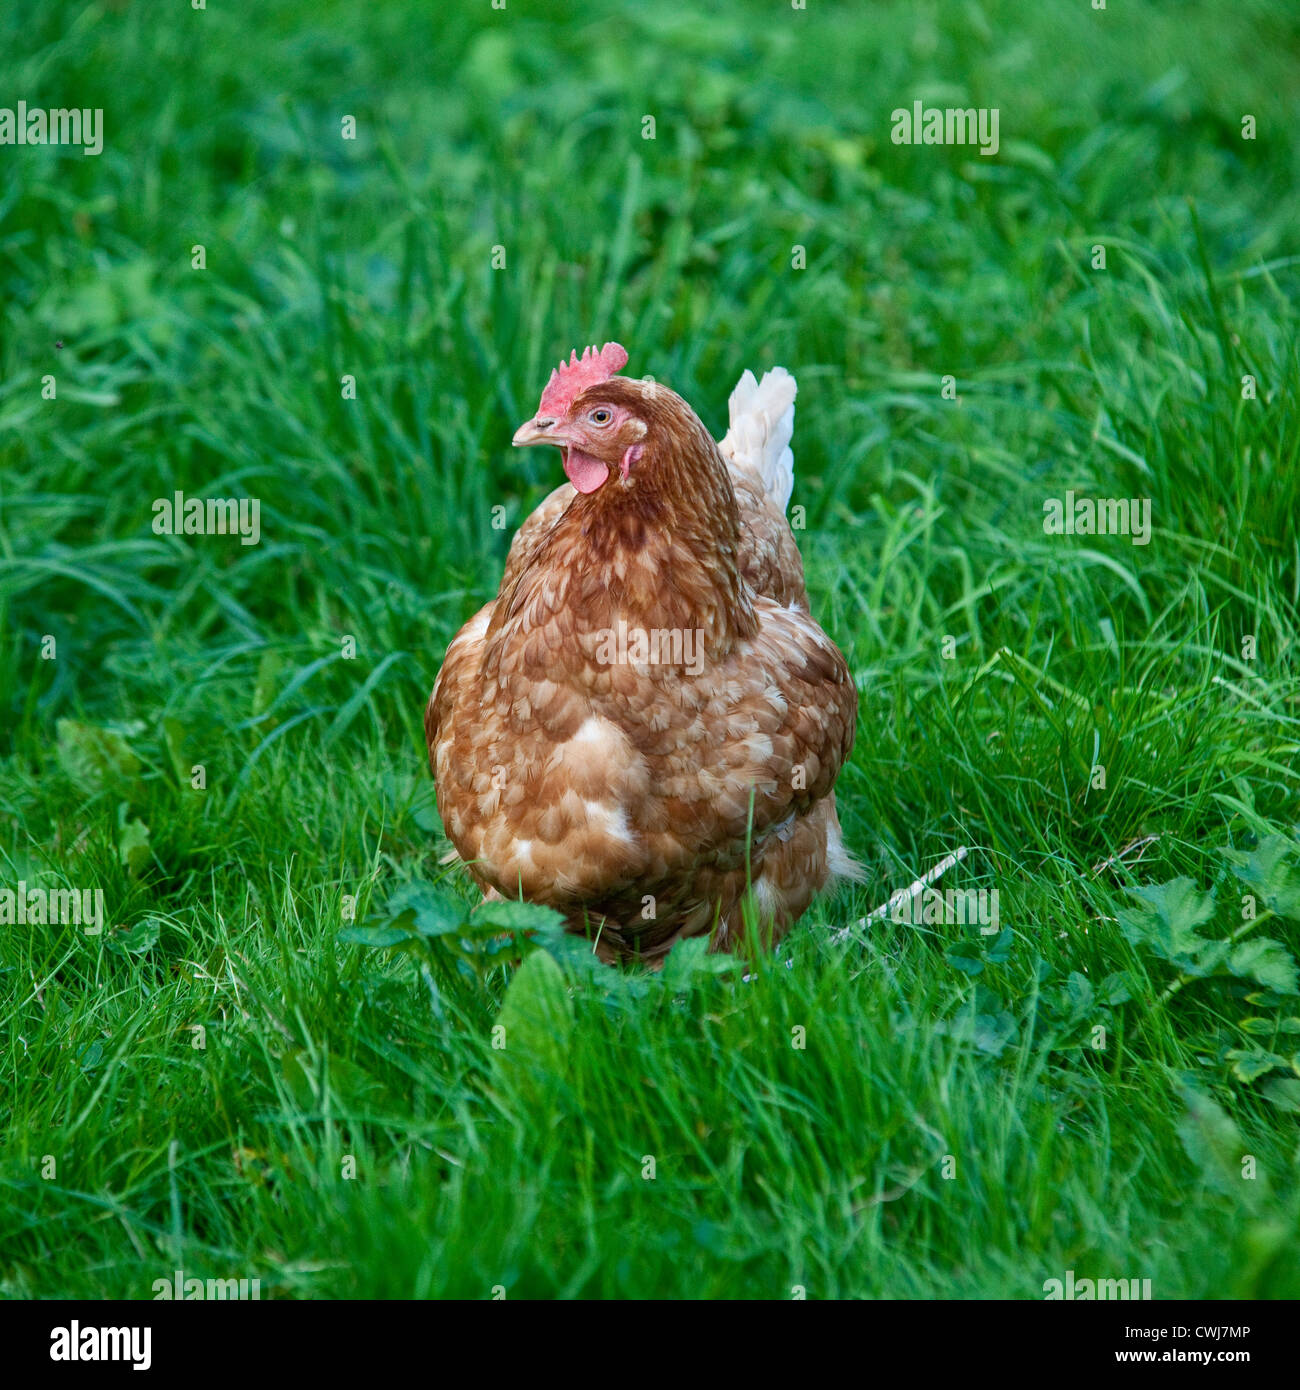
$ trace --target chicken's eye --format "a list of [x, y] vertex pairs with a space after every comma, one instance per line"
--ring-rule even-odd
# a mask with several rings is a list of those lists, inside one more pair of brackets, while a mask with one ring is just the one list
[[590, 422], [596, 425], [601, 426], [607, 425], [612, 420], [612, 411], [607, 408], [599, 407], [590, 412], [589, 417]]

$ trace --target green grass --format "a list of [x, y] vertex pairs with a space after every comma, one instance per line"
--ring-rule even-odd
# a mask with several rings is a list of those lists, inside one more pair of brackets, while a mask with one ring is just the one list
[[[1300, 1295], [1295, 993], [1297, 811], [1300, 420], [1300, 24], [1286, 1], [911, 5], [594, 5], [561, 22], [531, 0], [507, 8], [269, 2], [251, 11], [36, 1], [0, 16], [2, 100], [105, 108], [105, 152], [0, 146], [0, 882], [103, 889], [111, 926], [97, 938], [62, 925], [0, 925], [0, 1295], [148, 1297], [160, 1277], [260, 1278], [263, 1296], [540, 1296], [1040, 1298], [1048, 1278], [1150, 1278], [1156, 1298]], [[338, 941], [347, 897], [363, 920], [400, 883], [443, 876], [420, 718], [447, 640], [496, 586], [511, 530], [559, 477], [554, 458], [507, 447], [561, 352], [608, 337], [689, 399], [718, 434], [738, 372], [782, 362], [800, 378], [795, 495], [815, 612], [846, 652], [862, 694], [858, 746], [839, 783], [842, 823], [869, 881], [817, 905], [747, 983], [685, 955], [661, 977], [575, 965], [529, 1060], [491, 1046], [511, 968], [477, 974]], [[958, 844], [973, 852], [940, 886], [998, 888], [1003, 934], [882, 922], [833, 937]], [[890, 144], [890, 110], [914, 101], [1000, 108], [1001, 152]], [[176, 491], [260, 499], [262, 542], [153, 534], [151, 502]], [[1152, 541], [1044, 534], [1043, 501], [1066, 494], [1151, 500]], [[1210, 906], [1156, 887], [1182, 877], [1217, 897]], [[1276, 940], [1266, 961], [1204, 944]], [[1100, 872], [1092, 868], [1143, 835], [1160, 838]]]

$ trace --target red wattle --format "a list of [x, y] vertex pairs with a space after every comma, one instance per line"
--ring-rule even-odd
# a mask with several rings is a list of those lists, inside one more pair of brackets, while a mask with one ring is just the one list
[[606, 481], [609, 471], [607, 465], [595, 458], [571, 447], [564, 451], [563, 462], [564, 470], [571, 483], [581, 493], [590, 493], [595, 491]]

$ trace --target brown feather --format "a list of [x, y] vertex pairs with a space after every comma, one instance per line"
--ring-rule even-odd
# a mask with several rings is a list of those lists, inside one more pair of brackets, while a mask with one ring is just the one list
[[[576, 930], [597, 931], [604, 958], [661, 957], [678, 938], [716, 930], [715, 946], [732, 945], [742, 930], [741, 901], [750, 882], [761, 914], [778, 933], [796, 919], [829, 877], [840, 847], [832, 785], [853, 744], [858, 698], [842, 654], [811, 618], [795, 538], [758, 478], [731, 473], [703, 425], [680, 397], [661, 386], [615, 377], [584, 392], [591, 400], [627, 406], [647, 425], [643, 453], [625, 478], [615, 475], [591, 494], [560, 487], [527, 519], [513, 542], [498, 597], [478, 612], [451, 643], [426, 712], [426, 736], [446, 833], [482, 888], [558, 907]], [[700, 663], [673, 647], [659, 663], [609, 659], [609, 632], [622, 622], [628, 631], [702, 633]]]

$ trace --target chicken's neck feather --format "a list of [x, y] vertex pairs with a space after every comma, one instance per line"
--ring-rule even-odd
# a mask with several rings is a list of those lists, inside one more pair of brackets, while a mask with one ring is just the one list
[[509, 594], [501, 596], [493, 626], [515, 625], [520, 634], [543, 623], [558, 623], [578, 637], [626, 626], [630, 629], [700, 632], [706, 657], [714, 660], [757, 631], [752, 594], [739, 569], [740, 514], [725, 463], [709, 433], [681, 399], [662, 389], [640, 409], [649, 426], [642, 453], [625, 480], [613, 469], [608, 482], [593, 493], [576, 495]]

